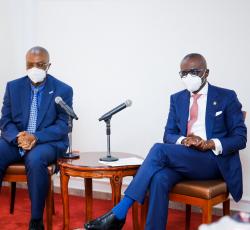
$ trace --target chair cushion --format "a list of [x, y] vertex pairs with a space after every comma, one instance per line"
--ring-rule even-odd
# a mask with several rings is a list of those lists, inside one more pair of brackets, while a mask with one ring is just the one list
[[[26, 174], [25, 167], [23, 163], [15, 163], [10, 165], [9, 165], [5, 173], [6, 174], [18, 175], [22, 175]], [[50, 175], [53, 175], [55, 171], [55, 165], [53, 164], [48, 166], [48, 170]]]
[[179, 183], [177, 183], [171, 191], [171, 193], [181, 194], [184, 195], [205, 199], [210, 199], [220, 194], [227, 193], [227, 188], [226, 183], [222, 180], [205, 180], [203, 181], [183, 181]]

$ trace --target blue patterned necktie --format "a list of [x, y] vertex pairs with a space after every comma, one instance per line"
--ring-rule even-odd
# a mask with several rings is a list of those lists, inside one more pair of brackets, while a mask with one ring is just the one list
[[[33, 96], [30, 109], [29, 121], [28, 123], [27, 132], [32, 133], [30, 134], [35, 133], [36, 129], [37, 122], [38, 108], [38, 102], [37, 98], [38, 94], [38, 89], [34, 89], [33, 92]], [[20, 155], [23, 156], [25, 152], [24, 150], [20, 148], [19, 151]]]
[[33, 98], [31, 103], [29, 119], [28, 127], [27, 128], [27, 132], [32, 133], [30, 134], [35, 133], [36, 129], [37, 120], [38, 108], [38, 102], [37, 97], [38, 93], [38, 89], [34, 89], [33, 92]]

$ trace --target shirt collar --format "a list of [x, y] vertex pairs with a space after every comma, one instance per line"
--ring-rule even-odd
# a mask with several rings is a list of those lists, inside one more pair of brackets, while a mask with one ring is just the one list
[[35, 88], [36, 90], [37, 88], [38, 92], [40, 92], [44, 89], [46, 81], [44, 81], [41, 85], [37, 86], [34, 86], [31, 82], [31, 88], [33, 92]]
[[[206, 82], [206, 83], [202, 89], [198, 92], [198, 94], [207, 95], [208, 91], [208, 82]], [[192, 95], [194, 95], [193, 92]]]

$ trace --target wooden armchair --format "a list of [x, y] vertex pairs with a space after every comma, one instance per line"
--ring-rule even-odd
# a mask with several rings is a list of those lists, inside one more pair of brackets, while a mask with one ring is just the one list
[[[10, 189], [11, 187], [10, 206], [10, 213], [13, 214], [14, 210], [15, 197], [16, 191], [16, 182], [27, 182], [27, 178], [25, 169], [25, 165], [22, 163], [14, 163], [16, 164], [12, 164], [7, 168], [3, 181], [10, 182], [11, 184]], [[48, 195], [46, 201], [46, 210], [47, 226], [47, 230], [52, 230], [52, 215], [55, 211], [54, 210], [54, 203], [53, 192], [54, 194], [52, 177], [55, 171], [55, 165], [50, 165], [49, 167], [48, 165], [49, 179], [49, 188]]]
[[[228, 194], [226, 183], [222, 180], [209, 180], [205, 181], [185, 181], [177, 183], [169, 194], [169, 200], [177, 202], [186, 203], [186, 230], [190, 230], [191, 206], [199, 206], [202, 210], [202, 223], [211, 223], [212, 219], [212, 207], [220, 203], [224, 204], [223, 205], [223, 215], [230, 215], [230, 201], [228, 197], [229, 193]], [[141, 207], [141, 218], [140, 229], [143, 230], [146, 222], [146, 218], [148, 207], [148, 198], [146, 198], [144, 203]]]
[[[217, 180], [195, 181], [184, 181], [177, 183], [171, 191], [169, 195], [169, 200], [184, 203], [186, 206], [186, 230], [190, 230], [191, 206], [199, 206], [202, 210], [202, 223], [212, 223], [212, 208], [216, 205], [222, 203], [223, 207], [223, 215], [230, 215], [230, 206], [229, 193], [227, 189], [226, 183], [222, 180]], [[141, 230], [144, 229], [148, 207], [148, 198], [146, 198], [144, 204], [141, 208], [141, 221], [140, 226]], [[246, 111], [243, 111], [244, 120], [246, 116]], [[136, 218], [135, 216], [132, 218]]]

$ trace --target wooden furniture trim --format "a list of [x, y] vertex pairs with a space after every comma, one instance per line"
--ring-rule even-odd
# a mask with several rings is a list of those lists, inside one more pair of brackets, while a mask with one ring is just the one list
[[213, 206], [218, 204], [222, 202], [224, 199], [224, 201], [228, 199], [229, 194], [228, 193], [224, 193], [207, 200], [202, 198], [195, 197], [179, 194], [173, 193], [169, 193], [169, 200], [177, 202], [184, 202], [191, 205], [202, 207], [207, 203], [211, 203]]

